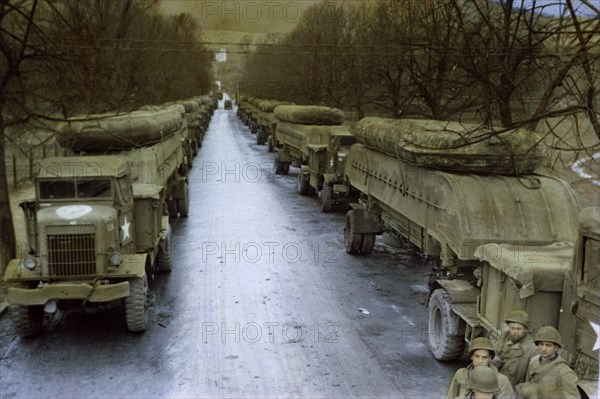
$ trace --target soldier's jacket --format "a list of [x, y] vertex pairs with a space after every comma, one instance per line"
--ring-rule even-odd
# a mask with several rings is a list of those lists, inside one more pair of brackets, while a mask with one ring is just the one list
[[516, 388], [520, 397], [524, 399], [550, 399], [554, 398], [559, 399], [579, 399], [580, 397], [577, 387], [578, 379], [576, 374], [565, 360], [559, 356], [554, 360], [545, 364], [540, 364], [540, 356], [538, 355], [530, 359], [526, 382], [519, 384]]
[[[447, 391], [446, 398], [451, 399], [459, 397], [464, 398], [470, 394], [469, 383], [469, 373], [474, 367], [472, 363], [465, 368], [462, 368], [456, 371]], [[502, 399], [516, 399], [510, 382], [506, 376], [499, 372], [495, 366], [491, 365], [490, 366], [497, 374], [500, 390], [496, 393], [495, 398]], [[484, 365], [479, 367], [485, 367]]]
[[495, 354], [500, 358], [503, 364], [497, 368], [502, 374], [506, 375], [513, 386], [525, 381], [530, 359], [538, 354], [537, 348], [531, 335], [528, 332], [523, 339], [517, 343], [512, 343], [511, 338], [507, 330], [499, 338], [494, 345]]

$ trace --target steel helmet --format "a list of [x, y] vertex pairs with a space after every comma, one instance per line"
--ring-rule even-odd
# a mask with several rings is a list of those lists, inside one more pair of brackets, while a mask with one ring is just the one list
[[535, 335], [534, 343], [537, 345], [541, 342], [550, 342], [554, 343], [560, 347], [562, 347], [561, 342], [561, 337], [559, 331], [555, 328], [551, 326], [544, 326], [539, 329]]
[[484, 366], [479, 366], [472, 369], [469, 374], [469, 388], [473, 391], [477, 391], [487, 393], [496, 393], [499, 389], [499, 385], [498, 381], [497, 372], [490, 367]]
[[475, 350], [480, 349], [488, 350], [490, 352], [490, 356], [492, 359], [495, 355], [495, 352], [491, 342], [488, 338], [482, 337], [478, 337], [474, 339], [473, 339], [469, 345], [469, 355], [471, 356]]
[[529, 318], [528, 314], [525, 310], [519, 309], [515, 309], [510, 312], [509, 313], [505, 320], [506, 323], [515, 322], [524, 325], [527, 329], [529, 326]]

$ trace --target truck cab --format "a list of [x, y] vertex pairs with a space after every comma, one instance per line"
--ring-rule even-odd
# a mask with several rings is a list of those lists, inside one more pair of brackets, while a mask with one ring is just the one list
[[[35, 198], [23, 201], [19, 205], [22, 210], [25, 231], [16, 232], [21, 238], [16, 258], [10, 261], [4, 277], [8, 284], [8, 300], [11, 305], [11, 316], [17, 333], [22, 336], [37, 335], [41, 330], [44, 311], [75, 306], [95, 306], [118, 303], [134, 292], [145, 297], [147, 289], [147, 273], [152, 271], [150, 266], [156, 256], [148, 254], [139, 233], [148, 229], [135, 223], [136, 219], [144, 217], [152, 223], [151, 215], [142, 216], [136, 206], [136, 185], [131, 183], [130, 170], [125, 157], [109, 156], [70, 158], [48, 158], [39, 162], [39, 172], [35, 180]], [[128, 311], [136, 313], [136, 318], [143, 321], [147, 308], [146, 302]], [[137, 321], [127, 325], [132, 331], [146, 328]], [[162, 207], [157, 215], [162, 218]]]

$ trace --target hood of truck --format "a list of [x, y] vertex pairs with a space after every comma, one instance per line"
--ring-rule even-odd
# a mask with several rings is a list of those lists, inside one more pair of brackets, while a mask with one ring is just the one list
[[96, 224], [100, 221], [104, 224], [116, 223], [117, 217], [117, 210], [111, 206], [91, 204], [47, 204], [49, 205], [41, 204], [37, 214], [37, 220], [40, 225], [66, 225], [89, 224]]

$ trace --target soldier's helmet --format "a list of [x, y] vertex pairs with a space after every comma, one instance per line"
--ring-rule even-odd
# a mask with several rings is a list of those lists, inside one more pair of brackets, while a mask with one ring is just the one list
[[474, 339], [470, 342], [469, 349], [469, 355], [471, 356], [475, 350], [480, 349], [484, 349], [489, 351], [490, 352], [490, 356], [492, 359], [495, 355], [495, 352], [493, 346], [491, 342], [488, 338], [482, 337], [478, 337]]
[[469, 374], [469, 387], [471, 391], [477, 391], [487, 393], [495, 393], [499, 391], [499, 385], [496, 371], [493, 368], [485, 366], [479, 366], [472, 369]]
[[534, 342], [536, 346], [541, 342], [550, 342], [554, 343], [560, 347], [562, 347], [561, 342], [561, 336], [558, 330], [551, 326], [544, 326], [539, 329], [535, 335]]
[[513, 322], [515, 322], [521, 324], [527, 328], [529, 327], [529, 318], [528, 314], [525, 310], [519, 309], [513, 309], [508, 315], [505, 320], [506, 323]]

